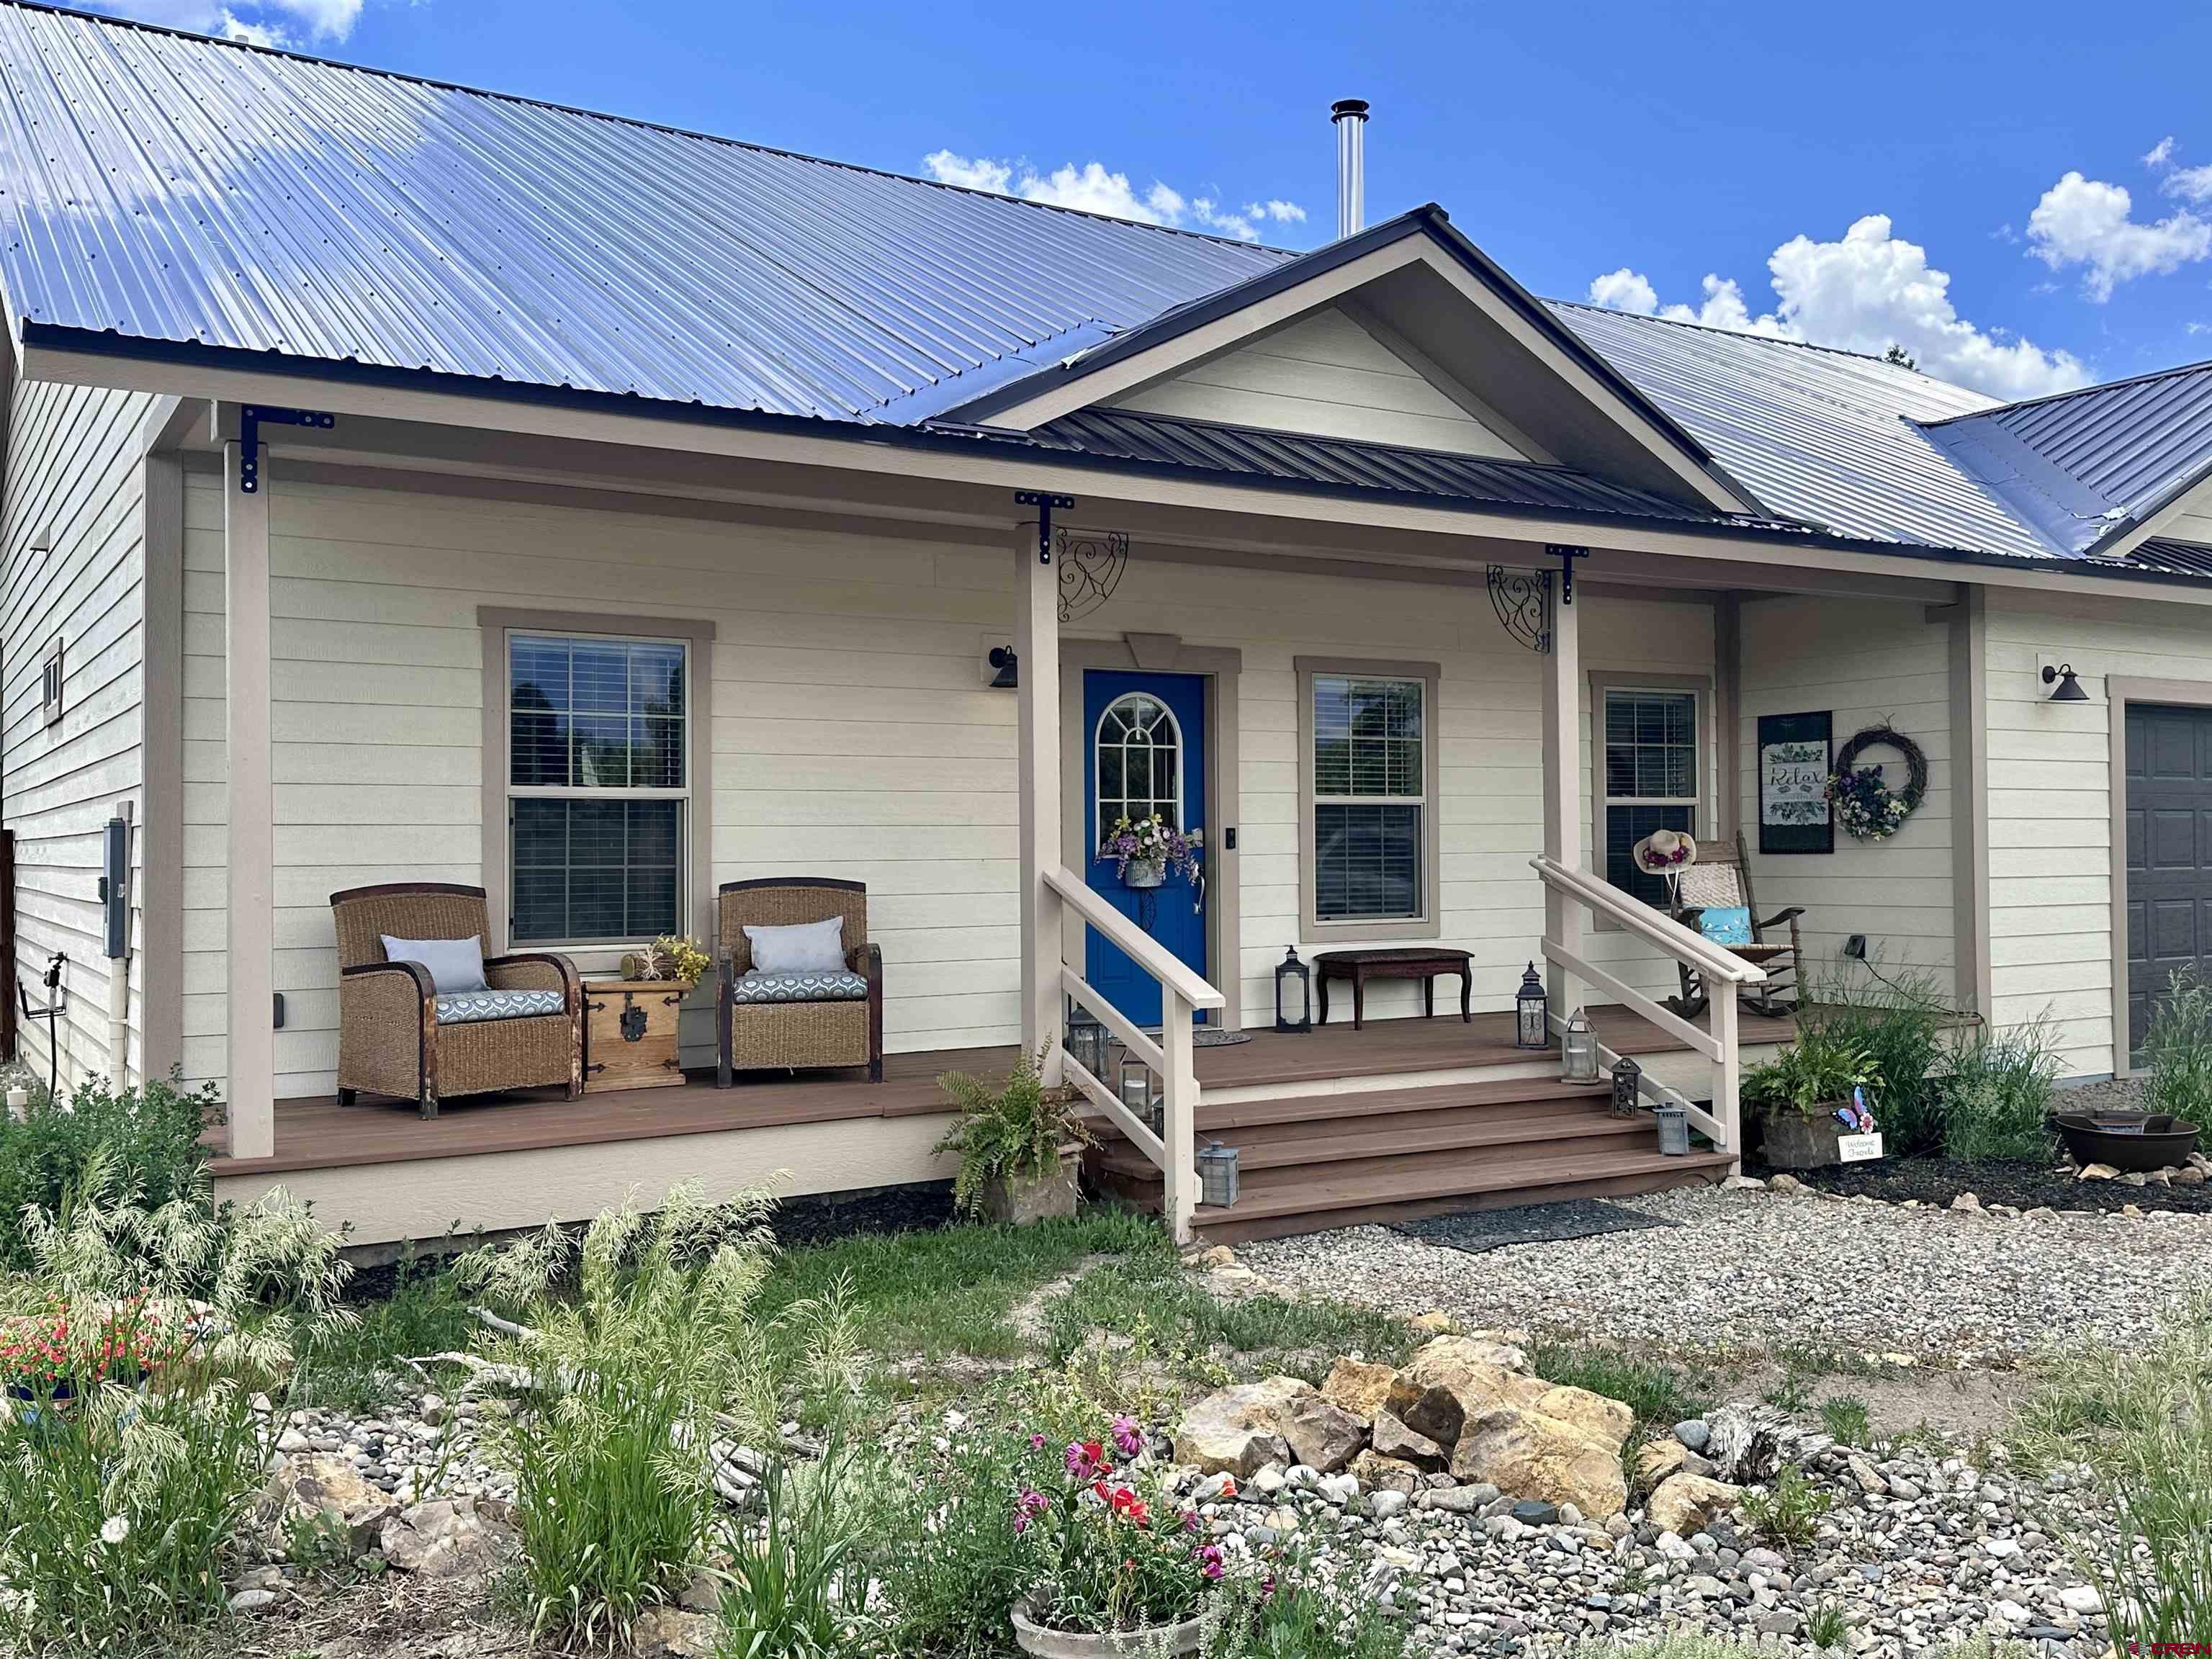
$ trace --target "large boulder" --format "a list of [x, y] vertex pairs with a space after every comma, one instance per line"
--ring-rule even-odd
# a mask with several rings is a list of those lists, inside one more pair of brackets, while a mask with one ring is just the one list
[[343, 1530], [356, 1554], [375, 1548], [384, 1522], [397, 1510], [392, 1497], [367, 1481], [345, 1458], [326, 1454], [309, 1454], [286, 1458], [272, 1477], [261, 1501], [261, 1516], [273, 1536], [280, 1541], [295, 1523], [305, 1522], [331, 1530]]
[[1360, 1452], [1352, 1461], [1347, 1471], [1362, 1486], [1373, 1490], [1398, 1492], [1410, 1496], [1424, 1488], [1424, 1471], [1409, 1462], [1381, 1455], [1371, 1449]]
[[1370, 1445], [1375, 1455], [1404, 1462], [1425, 1471], [1440, 1471], [1447, 1466], [1450, 1455], [1445, 1447], [1413, 1430], [1384, 1409], [1375, 1415], [1370, 1433]]
[[1627, 1498], [1620, 1440], [1603, 1437], [1571, 1421], [1547, 1415], [1532, 1407], [1504, 1404], [1468, 1420], [1455, 1447], [1450, 1472], [1462, 1483], [1488, 1482], [1509, 1496], [1561, 1505], [1571, 1504], [1589, 1521], [1600, 1524], [1625, 1511]]
[[1532, 1404], [1552, 1386], [1527, 1374], [1525, 1355], [1514, 1345], [1481, 1337], [1443, 1336], [1425, 1345], [1395, 1376], [1386, 1403], [1387, 1409], [1408, 1428], [1443, 1446], [1454, 1445], [1468, 1421], [1504, 1404]]
[[1741, 1487], [1686, 1472], [1670, 1475], [1656, 1488], [1647, 1504], [1647, 1514], [1653, 1526], [1686, 1539], [1703, 1528], [1715, 1515], [1733, 1505], [1741, 1495]]
[[1371, 1421], [1386, 1405], [1395, 1374], [1391, 1366], [1340, 1358], [1335, 1361], [1321, 1388], [1322, 1397], [1345, 1413], [1363, 1421]]
[[1571, 1424], [1593, 1437], [1611, 1442], [1617, 1448], [1626, 1441], [1634, 1425], [1634, 1412], [1625, 1403], [1572, 1385], [1551, 1386], [1534, 1401], [1534, 1408], [1543, 1415]]
[[1366, 1443], [1366, 1425], [1298, 1378], [1278, 1376], [1219, 1389], [1188, 1412], [1175, 1436], [1175, 1461], [1211, 1474], [1225, 1472], [1244, 1477], [1269, 1462], [1304, 1464], [1325, 1474], [1342, 1469]]
[[428, 1578], [454, 1578], [488, 1571], [499, 1559], [509, 1535], [505, 1526], [479, 1513], [471, 1498], [420, 1502], [384, 1521], [379, 1544], [391, 1568]]

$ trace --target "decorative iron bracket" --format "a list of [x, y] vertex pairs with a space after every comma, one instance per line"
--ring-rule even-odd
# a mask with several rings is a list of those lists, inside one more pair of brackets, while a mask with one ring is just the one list
[[1063, 624], [1099, 609], [1111, 598], [1127, 566], [1130, 544], [1127, 532], [1116, 530], [1073, 532], [1064, 528], [1057, 531], [1055, 544], [1060, 561], [1058, 618]]
[[335, 414], [295, 408], [247, 404], [241, 407], [240, 419], [240, 450], [239, 486], [242, 494], [258, 494], [260, 452], [259, 428], [265, 423], [328, 429], [335, 427]]
[[1486, 568], [1487, 586], [1494, 611], [1509, 635], [1538, 654], [1548, 654], [1551, 647], [1550, 614], [1551, 573], [1490, 565]]
[[1589, 550], [1585, 547], [1561, 544], [1548, 544], [1546, 550], [1547, 554], [1561, 560], [1561, 582], [1560, 599], [1563, 605], [1570, 606], [1573, 604], [1573, 574], [1574, 561], [1589, 557]]
[[1073, 510], [1077, 503], [1073, 497], [1055, 493], [1021, 490], [1014, 493], [1017, 505], [1036, 507], [1038, 515], [1038, 558], [1041, 565], [1050, 566], [1053, 559], [1053, 535], [1052, 515], [1054, 509]]

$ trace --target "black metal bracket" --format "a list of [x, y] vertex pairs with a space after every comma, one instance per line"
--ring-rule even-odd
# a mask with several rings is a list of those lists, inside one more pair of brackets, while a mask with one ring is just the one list
[[1493, 565], [1487, 567], [1487, 586], [1495, 613], [1510, 636], [1538, 655], [1549, 653], [1551, 646], [1549, 598], [1553, 583], [1550, 571], [1531, 571]]
[[1038, 514], [1038, 558], [1041, 565], [1050, 566], [1053, 559], [1053, 540], [1052, 514], [1055, 509], [1073, 510], [1077, 503], [1073, 497], [1055, 493], [1021, 490], [1014, 493], [1017, 505], [1036, 507]]
[[1571, 607], [1573, 601], [1573, 576], [1574, 561], [1589, 557], [1589, 548], [1563, 544], [1548, 544], [1546, 549], [1547, 554], [1561, 560], [1560, 603]]
[[243, 494], [258, 494], [260, 452], [259, 428], [265, 423], [328, 429], [335, 427], [335, 414], [296, 408], [246, 404], [241, 406], [240, 418], [240, 489]]

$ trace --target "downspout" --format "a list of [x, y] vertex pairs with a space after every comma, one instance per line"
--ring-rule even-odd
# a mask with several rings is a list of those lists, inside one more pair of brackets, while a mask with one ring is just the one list
[[117, 802], [113, 823], [119, 825], [118, 856], [110, 859], [101, 883], [104, 906], [107, 911], [106, 932], [110, 957], [108, 980], [108, 1068], [111, 1082], [118, 1091], [129, 1087], [129, 1018], [132, 892], [130, 877], [135, 839], [134, 804], [128, 799]]

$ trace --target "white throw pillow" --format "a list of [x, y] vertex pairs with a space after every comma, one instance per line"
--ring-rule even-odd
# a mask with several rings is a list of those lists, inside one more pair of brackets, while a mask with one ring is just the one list
[[748, 940], [754, 969], [766, 973], [833, 972], [845, 969], [845, 955], [842, 941], [842, 918], [832, 917], [817, 922], [786, 926], [745, 926], [743, 930]]
[[380, 935], [387, 961], [415, 963], [428, 969], [439, 996], [484, 992], [488, 989], [480, 939], [474, 937], [456, 940], [411, 940]]

